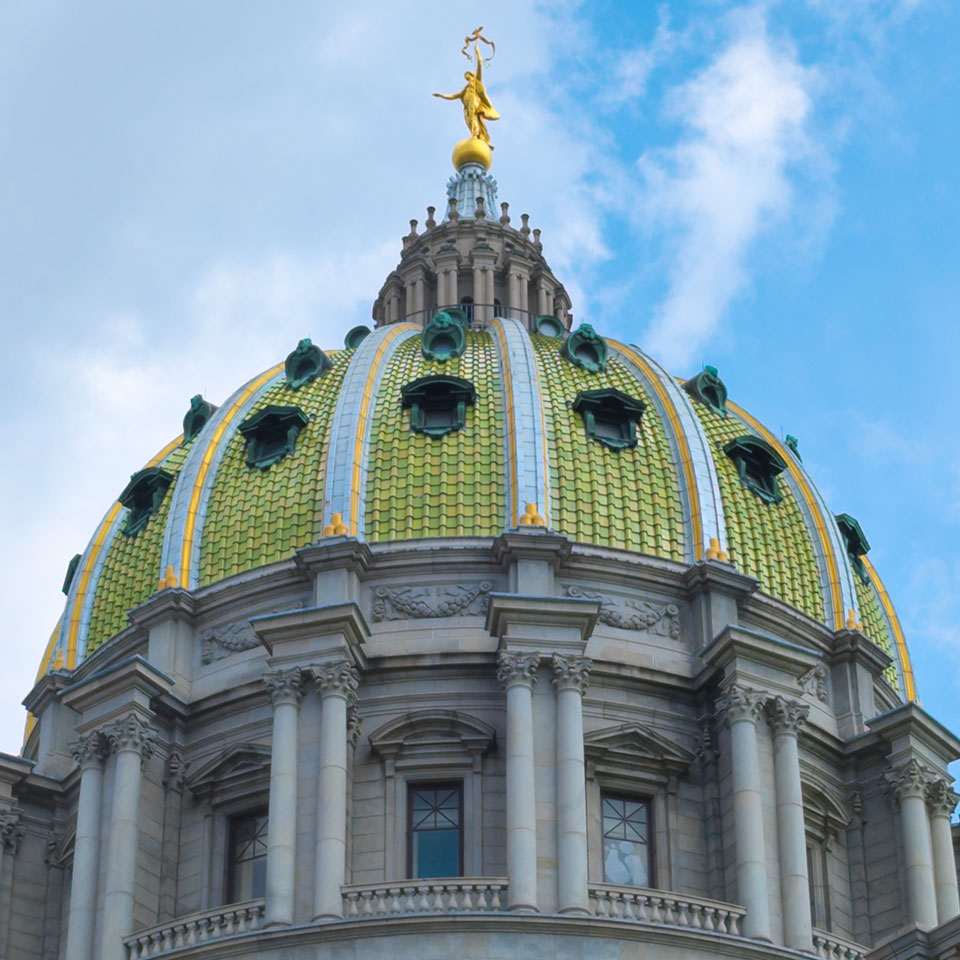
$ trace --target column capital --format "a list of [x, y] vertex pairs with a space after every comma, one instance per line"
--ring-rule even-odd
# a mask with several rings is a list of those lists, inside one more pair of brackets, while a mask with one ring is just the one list
[[262, 679], [267, 688], [269, 698], [274, 709], [285, 703], [291, 703], [298, 706], [303, 693], [302, 683], [303, 679], [303, 671], [299, 666], [287, 669], [279, 669], [265, 673]]
[[105, 729], [104, 734], [110, 752], [120, 753], [128, 751], [139, 753], [142, 763], [152, 756], [158, 731], [136, 713], [132, 712], [127, 715], [113, 722]]
[[586, 657], [566, 656], [555, 653], [552, 657], [553, 683], [557, 690], [574, 689], [582, 696], [585, 692], [589, 681], [589, 675], [592, 665], [592, 660]]
[[789, 699], [778, 695], [770, 699], [765, 706], [768, 721], [775, 735], [780, 734], [798, 735], [807, 718], [810, 709], [808, 705], [796, 700]]
[[25, 826], [21, 820], [21, 810], [16, 807], [12, 807], [0, 813], [0, 850], [12, 852], [15, 856], [25, 833]]
[[82, 770], [92, 767], [101, 767], [106, 757], [109, 753], [109, 745], [103, 732], [98, 730], [88, 733], [69, 745], [69, 749], [73, 759]]
[[767, 699], [767, 693], [749, 687], [737, 684], [731, 684], [718, 702], [718, 712], [721, 720], [727, 726], [742, 719], [755, 723], [760, 719]]
[[906, 797], [917, 796], [924, 798], [928, 787], [933, 782], [933, 773], [927, 766], [915, 759], [910, 759], [894, 767], [884, 775], [891, 791], [896, 798], [901, 800]]
[[953, 791], [951, 783], [943, 778], [937, 778], [928, 784], [926, 791], [926, 799], [931, 815], [950, 818], [960, 799], [960, 795]]
[[537, 677], [536, 673], [541, 659], [540, 653], [511, 653], [503, 651], [498, 655], [497, 679], [505, 689], [518, 684], [532, 688], [536, 681]]
[[345, 699], [350, 703], [356, 700], [360, 677], [355, 667], [345, 659], [332, 662], [314, 665], [310, 668], [317, 693], [323, 698], [330, 696], [339, 696]]

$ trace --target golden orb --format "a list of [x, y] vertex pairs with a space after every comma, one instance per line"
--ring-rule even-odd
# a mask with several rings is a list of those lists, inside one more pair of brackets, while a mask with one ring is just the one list
[[458, 143], [453, 150], [452, 161], [455, 169], [459, 170], [465, 163], [477, 163], [483, 166], [486, 171], [490, 168], [492, 161], [492, 148], [483, 140], [476, 138], [467, 138]]

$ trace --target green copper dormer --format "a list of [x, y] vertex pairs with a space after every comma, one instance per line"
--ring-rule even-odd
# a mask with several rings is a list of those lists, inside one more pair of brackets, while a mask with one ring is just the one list
[[786, 463], [770, 444], [753, 435], [744, 435], [731, 440], [723, 448], [728, 457], [736, 464], [742, 484], [768, 503], [778, 503], [784, 498], [779, 486], [778, 475], [788, 468]]
[[159, 467], [150, 467], [132, 475], [130, 481], [118, 498], [121, 504], [129, 510], [122, 532], [127, 536], [134, 536], [146, 526], [149, 520], [158, 510], [174, 478], [173, 474]]
[[447, 434], [464, 428], [466, 424], [466, 408], [474, 404], [477, 396], [475, 387], [469, 380], [451, 376], [432, 376], [420, 378], [401, 387], [402, 407], [410, 409], [410, 431], [424, 434], [438, 440]]
[[683, 386], [687, 393], [716, 413], [721, 416], [726, 416], [727, 390], [723, 382], [719, 377], [717, 368], [708, 365], [699, 373], [685, 382]]
[[427, 359], [443, 363], [462, 355], [466, 345], [464, 328], [465, 314], [457, 308], [438, 312], [427, 325], [422, 334], [421, 345], [423, 356]]
[[870, 545], [857, 520], [849, 514], [843, 513], [835, 516], [836, 521], [845, 545], [851, 564], [864, 583], [871, 582], [862, 558], [870, 551]]
[[190, 443], [201, 431], [213, 414], [218, 408], [204, 399], [201, 394], [191, 398], [189, 408], [183, 419], [183, 443]]
[[247, 466], [266, 469], [285, 457], [294, 454], [299, 433], [309, 422], [306, 414], [298, 406], [285, 406], [269, 405], [250, 417], [239, 426], [239, 430], [247, 442]]
[[605, 341], [598, 335], [590, 324], [582, 324], [566, 338], [560, 348], [561, 355], [572, 364], [591, 373], [598, 373], [606, 370], [607, 360], [607, 346]]
[[291, 389], [296, 390], [319, 376], [323, 375], [332, 365], [330, 360], [308, 337], [299, 341], [297, 348], [288, 355], [285, 364], [285, 371], [287, 386]]
[[587, 435], [612, 450], [620, 451], [637, 445], [636, 425], [640, 420], [645, 408], [644, 403], [614, 388], [580, 392], [571, 406], [573, 410], [581, 414]]

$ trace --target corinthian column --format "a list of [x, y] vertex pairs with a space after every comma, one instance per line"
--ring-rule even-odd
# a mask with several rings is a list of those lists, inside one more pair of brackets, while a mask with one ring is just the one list
[[586, 788], [584, 758], [582, 698], [587, 686], [591, 662], [588, 658], [554, 655], [552, 659], [554, 682], [557, 692], [557, 732], [556, 749], [558, 857], [558, 908], [561, 913], [589, 914], [586, 797]]
[[269, 793], [269, 822], [267, 846], [266, 887], [266, 925], [290, 924], [293, 920], [294, 901], [298, 774], [298, 717], [300, 700], [302, 696], [302, 673], [299, 667], [264, 674], [263, 680], [267, 687], [274, 712]]
[[93, 960], [97, 880], [100, 855], [102, 794], [103, 790], [103, 763], [109, 746], [99, 731], [87, 735], [69, 746], [71, 753], [81, 772], [75, 837], [66, 951], [66, 960]]
[[930, 820], [934, 877], [938, 923], [942, 924], [960, 914], [960, 900], [955, 858], [951, 832], [950, 818], [960, 798], [944, 779], [937, 779], [927, 789], [926, 797], [930, 813]]
[[102, 957], [106, 960], [126, 960], [127, 953], [122, 939], [132, 932], [139, 826], [139, 814], [143, 763], [152, 755], [157, 731], [139, 715], [132, 712], [108, 727], [105, 734], [110, 750], [116, 754], [112, 806], [108, 838], [105, 891], [102, 916]]
[[901, 824], [906, 880], [909, 920], [929, 930], [937, 925], [937, 906], [931, 850], [930, 830], [926, 807], [925, 794], [932, 778], [929, 770], [916, 760], [912, 759], [896, 767], [886, 775], [900, 805]]
[[347, 660], [311, 668], [321, 701], [321, 710], [315, 856], [314, 921], [342, 918], [342, 887], [345, 879], [348, 713], [356, 698], [360, 675]]
[[778, 696], [768, 703], [767, 709], [774, 739], [774, 771], [776, 792], [780, 880], [785, 946], [812, 952], [813, 948], [806, 851], [806, 839], [798, 751], [798, 734], [809, 712], [809, 706]]
[[535, 781], [532, 693], [540, 658], [539, 653], [514, 653], [500, 652], [498, 664], [498, 679], [506, 690], [507, 730], [506, 784], [507, 802], [506, 818], [507, 840], [508, 905], [511, 910], [538, 911]]
[[765, 694], [747, 687], [732, 685], [728, 689], [720, 706], [724, 720], [730, 731], [734, 823], [738, 896], [747, 911], [743, 924], [744, 936], [760, 939], [770, 940], [770, 925], [763, 821], [756, 728], [766, 698]]

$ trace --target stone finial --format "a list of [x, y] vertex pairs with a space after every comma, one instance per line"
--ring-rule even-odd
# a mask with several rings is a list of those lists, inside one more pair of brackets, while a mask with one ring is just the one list
[[302, 683], [304, 674], [299, 666], [284, 670], [280, 669], [264, 674], [263, 681], [266, 685], [271, 703], [274, 708], [283, 703], [291, 703], [298, 705], [303, 693]]
[[846, 629], [852, 631], [858, 631], [862, 632], [862, 626], [857, 620], [853, 609], [849, 608], [847, 614], [845, 625]]
[[115, 721], [107, 727], [104, 733], [111, 752], [138, 752], [142, 763], [152, 756], [158, 731], [143, 719], [139, 714], [132, 712]]
[[509, 653], [504, 651], [499, 654], [498, 661], [497, 676], [498, 680], [504, 688], [519, 684], [531, 687], [535, 684], [537, 677], [537, 671], [540, 661], [541, 653]]
[[522, 225], [520, 229], [520, 233], [525, 237], [529, 236], [531, 231], [529, 225], [529, 214], [523, 213], [525, 214], [521, 214], [521, 219]]
[[69, 745], [69, 749], [74, 761], [82, 769], [89, 766], [97, 766], [102, 764], [109, 752], [109, 747], [104, 736], [101, 731], [95, 731], [84, 736]]
[[712, 536], [709, 540], [709, 546], [705, 553], [706, 559], [713, 560], [720, 562], [729, 562], [729, 556], [726, 551], [722, 550], [719, 539]]
[[409, 237], [411, 240], [417, 236], [418, 236], [417, 225], [418, 227], [418, 219], [411, 219], [409, 222], [410, 226], [410, 230]]
[[359, 674], [354, 666], [345, 659], [330, 663], [311, 666], [311, 670], [317, 692], [322, 697], [328, 695], [337, 695], [345, 698], [350, 702], [356, 699], [356, 692], [359, 686]]
[[15, 855], [25, 834], [25, 826], [21, 820], [21, 810], [16, 807], [12, 807], [0, 812], [0, 850], [7, 851]]
[[451, 221], [457, 221], [459, 218], [459, 213], [457, 207], [458, 202], [456, 197], [450, 197], [448, 201], [448, 206], [447, 219]]
[[426, 208], [427, 212], [427, 217], [425, 224], [426, 229], [432, 229], [436, 227], [436, 222], [434, 216], [437, 208], [433, 206], [429, 206]]
[[592, 660], [585, 657], [566, 656], [556, 654], [552, 655], [553, 683], [557, 690], [576, 689], [582, 696], [585, 692], [589, 681], [589, 675], [592, 665]]
[[774, 734], [788, 733], [796, 736], [802, 727], [809, 713], [809, 706], [799, 701], [787, 699], [781, 696], [776, 696], [766, 703], [767, 717]]
[[918, 796], [925, 797], [927, 788], [934, 779], [932, 772], [926, 765], [915, 759], [911, 759], [894, 767], [885, 774], [885, 778], [894, 796], [898, 799], [910, 796]]
[[476, 200], [475, 220], [481, 220], [485, 219], [486, 215], [483, 195], [477, 195]]
[[541, 235], [541, 231], [540, 228], [536, 228], [532, 231], [533, 235], [533, 241], [535, 248], [538, 252], [541, 252], [543, 247], [542, 243], [540, 239]]
[[323, 536], [339, 536], [348, 534], [348, 528], [344, 522], [342, 513], [334, 513], [331, 517], [331, 522], [324, 527], [323, 532]]
[[158, 591], [170, 588], [174, 588], [178, 586], [178, 579], [173, 565], [167, 565], [163, 577], [160, 578], [158, 584]]
[[501, 215], [498, 221], [505, 226], [509, 225], [511, 221], [508, 211], [510, 205], [506, 202], [501, 202]]
[[960, 795], [953, 791], [951, 784], [942, 778], [937, 778], [930, 783], [926, 791], [926, 799], [932, 815], [937, 816], [951, 817], [960, 799]]
[[756, 722], [761, 716], [767, 697], [767, 693], [734, 683], [726, 691], [718, 703], [718, 712], [723, 722], [728, 726], [734, 722], [745, 720]]
[[536, 503], [525, 503], [524, 513], [519, 517], [518, 524], [521, 526], [528, 526], [545, 527], [545, 519], [538, 511]]

